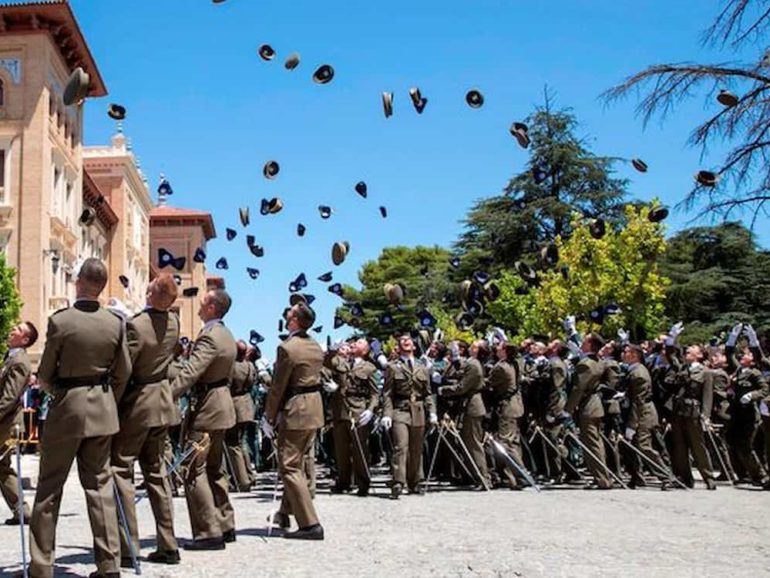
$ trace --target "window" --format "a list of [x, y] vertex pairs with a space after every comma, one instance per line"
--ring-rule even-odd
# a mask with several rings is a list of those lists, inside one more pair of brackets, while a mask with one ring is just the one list
[[0, 106], [4, 106], [5, 105], [4, 92], [4, 83], [2, 79], [0, 79]]
[[4, 189], [5, 185], [5, 150], [0, 149], [0, 190]]

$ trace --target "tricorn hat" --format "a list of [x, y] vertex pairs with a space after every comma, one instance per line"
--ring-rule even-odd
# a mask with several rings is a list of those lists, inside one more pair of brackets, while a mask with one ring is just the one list
[[346, 241], [342, 242], [337, 242], [333, 244], [332, 251], [332, 260], [335, 266], [339, 266], [345, 261], [347, 254], [349, 250], [349, 243]]
[[472, 108], [476, 109], [482, 107], [484, 103], [484, 97], [480, 91], [474, 89], [467, 92], [465, 99], [467, 104]]
[[126, 116], [126, 108], [119, 104], [113, 103], [108, 106], [108, 116], [114, 120], [119, 121], [124, 120]]
[[333, 78], [335, 73], [333, 67], [327, 64], [324, 64], [317, 69], [314, 73], [312, 77], [314, 82], [318, 84], [326, 84], [330, 82]]
[[78, 104], [86, 98], [90, 84], [90, 75], [84, 71], [82, 67], [77, 67], [71, 74], [67, 81], [63, 94], [63, 101], [65, 106], [69, 106]]
[[287, 70], [293, 70], [299, 65], [300, 61], [300, 55], [297, 53], [292, 53], [285, 61], [284, 65]]
[[274, 179], [280, 171], [280, 166], [278, 162], [274, 160], [270, 160], [265, 163], [263, 169], [263, 173], [264, 177], [270, 180]]
[[384, 113], [386, 118], [389, 118], [393, 113], [393, 98], [394, 96], [392, 92], [382, 92], [382, 101]]
[[258, 53], [261, 58], [266, 61], [272, 60], [276, 55], [275, 51], [271, 46], [267, 44], [262, 44], [258, 49]]
[[519, 122], [514, 122], [509, 129], [512, 136], [514, 136], [521, 147], [527, 149], [530, 143], [530, 139], [528, 135], [528, 128], [526, 124]]

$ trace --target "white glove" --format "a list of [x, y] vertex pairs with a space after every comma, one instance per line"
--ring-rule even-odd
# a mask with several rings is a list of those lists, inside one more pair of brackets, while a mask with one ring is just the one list
[[371, 421], [373, 417], [373, 413], [370, 409], [365, 409], [360, 415], [358, 419], [358, 426], [362, 427], [367, 425]]
[[381, 418], [381, 423], [383, 427], [386, 431], [391, 429], [392, 425], [392, 418], [388, 417], [389, 416], [385, 416]]
[[629, 342], [629, 333], [625, 330], [621, 328], [622, 329], [618, 329], [617, 334], [620, 340], [621, 344], [625, 344]]
[[752, 402], [752, 394], [750, 393], [745, 393], [740, 399], [741, 404], [747, 405], [748, 404]]
[[339, 387], [339, 386], [336, 382], [332, 381], [328, 381], [324, 382], [323, 387], [324, 391], [328, 393], [333, 393], [337, 391]]
[[448, 386], [442, 386], [437, 388], [437, 393], [440, 396], [444, 396], [446, 393]]
[[674, 325], [670, 328], [669, 336], [675, 341], [679, 335], [683, 332], [684, 328], [684, 322], [679, 322]]
[[569, 349], [572, 354], [579, 357], [581, 353], [581, 350], [577, 343], [571, 340], [568, 340], [566, 344], [568, 349]]
[[563, 322], [563, 326], [569, 337], [577, 332], [576, 327], [576, 318], [573, 314], [565, 318]]
[[743, 328], [743, 324], [737, 324], [731, 329], [730, 333], [726, 342], [726, 347], [735, 347], [735, 346]]
[[457, 342], [453, 341], [450, 346], [451, 360], [454, 361], [458, 360], [460, 356], [459, 350], [459, 346]]
[[626, 395], [626, 392], [617, 392], [612, 396], [612, 400], [620, 400], [625, 399]]
[[765, 401], [761, 401], [759, 405], [760, 414], [765, 417], [770, 417], [770, 409]]
[[432, 411], [429, 415], [429, 421], [430, 425], [437, 425], [438, 423], [438, 418], [436, 413]]
[[380, 369], [384, 370], [388, 365], [388, 360], [387, 358], [384, 354], [380, 353], [382, 354], [378, 355], [376, 359]]
[[759, 347], [759, 342], [757, 334], [754, 328], [749, 324], [745, 326], [745, 332], [749, 339], [749, 345], [754, 348]]
[[629, 427], [626, 427], [625, 432], [625, 436], [626, 440], [631, 441], [634, 437], [637, 431]]
[[437, 384], [441, 384], [441, 383], [443, 379], [441, 373], [437, 371], [434, 371], [431, 376], [432, 383]]
[[674, 338], [670, 336], [666, 336], [664, 340], [664, 344], [667, 346], [673, 346], [674, 344], [675, 338]]
[[260, 423], [260, 428], [262, 432], [267, 438], [272, 439], [275, 437], [274, 429], [264, 416], [263, 416]]

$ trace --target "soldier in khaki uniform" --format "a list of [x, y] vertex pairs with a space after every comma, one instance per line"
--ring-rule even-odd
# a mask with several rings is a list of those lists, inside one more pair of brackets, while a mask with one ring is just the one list
[[348, 451], [350, 426], [350, 413], [345, 404], [345, 393], [348, 388], [348, 377], [351, 369], [350, 344], [345, 341], [326, 352], [322, 374], [322, 378], [324, 382], [324, 391], [328, 393], [327, 404], [332, 424], [332, 431], [337, 477], [331, 490], [331, 494], [342, 494], [350, 491], [351, 481], [350, 455]]
[[231, 307], [231, 299], [225, 290], [210, 290], [202, 297], [199, 315], [204, 324], [193, 345], [188, 361], [175, 378], [171, 386], [174, 397], [178, 398], [189, 390], [191, 394], [190, 405], [185, 419], [186, 441], [200, 446], [189, 464], [185, 477], [185, 492], [194, 540], [183, 547], [188, 550], [220, 550], [225, 548], [225, 544], [236, 540], [234, 514], [228, 495], [228, 481], [223, 465], [223, 457], [225, 432], [235, 425], [235, 412], [229, 386], [237, 349], [234, 338], [222, 320]]
[[[168, 310], [176, 301], [178, 290], [171, 274], [162, 273], [147, 288], [147, 308], [127, 322], [127, 339], [132, 362], [132, 375], [125, 393], [119, 405], [120, 430], [112, 441], [112, 462], [116, 485], [121, 497], [135, 553], [141, 551], [134, 498], [134, 464], [138, 459], [156, 523], [157, 550], [148, 556], [150, 562], [177, 564], [180, 559], [173, 526], [173, 507], [170, 482], [167, 478], [164, 457], [168, 428], [175, 421], [176, 410], [169, 383], [168, 370], [179, 338], [180, 326], [178, 315]], [[132, 568], [127, 536], [121, 530], [121, 566]]]
[[53, 576], [54, 552], [56, 527], [63, 488], [73, 461], [77, 459], [80, 480], [85, 492], [89, 518], [93, 535], [94, 555], [98, 571], [91, 576], [119, 577], [120, 545], [113, 479], [110, 463], [112, 437], [119, 429], [117, 406], [131, 373], [131, 364], [123, 320], [100, 306], [98, 299], [107, 282], [107, 269], [98, 259], [87, 259], [83, 264], [76, 280], [77, 299], [72, 307], [58, 311], [49, 318], [46, 343], [39, 367], [38, 378], [41, 387], [52, 396], [40, 449], [41, 455], [38, 484], [30, 525], [31, 575], [37, 578]]
[[[493, 393], [494, 405], [493, 410], [494, 414], [493, 421], [497, 426], [495, 434], [500, 443], [513, 460], [523, 467], [523, 462], [521, 448], [521, 435], [519, 425], [519, 420], [524, 414], [524, 407], [518, 383], [517, 362], [515, 356], [515, 347], [502, 340], [497, 346], [495, 353], [498, 361], [490, 372], [486, 383]], [[498, 457], [498, 463], [502, 465], [502, 470], [509, 488], [513, 490], [521, 489], [517, 481], [516, 473], [513, 467], [503, 458]]]
[[486, 412], [481, 392], [485, 388], [483, 363], [488, 356], [488, 349], [485, 341], [477, 341], [470, 345], [470, 356], [462, 367], [459, 377], [459, 383], [441, 386], [438, 390], [439, 396], [459, 398], [463, 401], [464, 410], [461, 417], [462, 423], [460, 434], [482, 478], [481, 483], [487, 487], [491, 487], [491, 481], [488, 470], [484, 448], [484, 432], [482, 423]]
[[[31, 372], [31, 365], [26, 350], [37, 342], [38, 334], [36, 327], [29, 321], [16, 325], [11, 331], [8, 338], [8, 351], [0, 375], [0, 454], [6, 450], [5, 442], [15, 438], [15, 425], [22, 426], [22, 415], [20, 399], [27, 388]], [[5, 521], [5, 525], [18, 525], [20, 521], [18, 507], [18, 477], [11, 465], [11, 451], [0, 462], [0, 490], [13, 515]], [[30, 513], [26, 501], [23, 506], [25, 520], [29, 520]]]
[[597, 358], [599, 350], [604, 346], [604, 341], [598, 334], [589, 334], [583, 341], [581, 346], [582, 356], [575, 369], [575, 383], [565, 406], [565, 411], [570, 414], [577, 414], [580, 440], [596, 458], [591, 457], [586, 453], [585, 457], [588, 468], [594, 479], [594, 485], [586, 487], [592, 489], [612, 489], [612, 483], [606, 471], [606, 461], [604, 444], [600, 435], [604, 413], [601, 397], [598, 391], [602, 376], [604, 372], [604, 366]]
[[[643, 363], [644, 357], [643, 349], [636, 345], [626, 345], [623, 352], [623, 360], [628, 366], [628, 372], [624, 378], [626, 395], [631, 405], [624, 436], [629, 442], [652, 462], [659, 466], [658, 477], [663, 480], [663, 489], [667, 488], [666, 477], [660, 472], [665, 472], [666, 468], [660, 455], [653, 447], [652, 442], [654, 430], [659, 426], [658, 415], [653, 400], [652, 380], [648, 370]], [[630, 455], [627, 460], [631, 477], [629, 488], [645, 485], [640, 469], [639, 461], [636, 455]]]
[[277, 443], [280, 475], [284, 485], [284, 493], [276, 521], [281, 527], [288, 528], [290, 514], [295, 516], [299, 529], [283, 536], [293, 539], [324, 540], [324, 531], [318, 519], [312, 500], [304, 467], [305, 457], [313, 446], [317, 430], [324, 425], [321, 376], [324, 354], [317, 342], [306, 333], [315, 323], [315, 314], [305, 301], [296, 301], [286, 314], [286, 325], [289, 335], [278, 347], [273, 374], [273, 381], [267, 396], [263, 428], [269, 436], [277, 427]]
[[399, 358], [389, 364], [385, 371], [385, 380], [383, 393], [384, 407], [383, 428], [392, 429], [393, 450], [392, 459], [392, 475], [391, 498], [397, 499], [406, 485], [412, 493], [424, 493], [422, 459], [426, 413], [431, 425], [437, 424], [438, 420], [434, 410], [428, 369], [414, 359], [415, 347], [411, 337], [407, 334], [400, 336], [398, 344]]
[[243, 442], [248, 427], [255, 417], [255, 408], [251, 394], [251, 390], [256, 381], [257, 374], [256, 365], [246, 357], [250, 350], [244, 341], [240, 340], [237, 343], [238, 351], [231, 378], [230, 388], [236, 416], [236, 425], [227, 432], [225, 439], [229, 457], [235, 479], [235, 487], [242, 492], [249, 491], [253, 482], [253, 477], [250, 460], [243, 448]]
[[349, 489], [351, 484], [351, 459], [359, 496], [368, 496], [370, 483], [368, 471], [370, 425], [379, 400], [379, 392], [377, 388], [375, 374], [377, 370], [374, 364], [367, 360], [369, 345], [365, 339], [359, 339], [351, 345], [351, 358], [348, 362], [348, 369], [344, 383], [344, 387], [335, 392], [336, 413], [333, 431], [336, 461], [339, 472], [338, 484], [341, 490]]

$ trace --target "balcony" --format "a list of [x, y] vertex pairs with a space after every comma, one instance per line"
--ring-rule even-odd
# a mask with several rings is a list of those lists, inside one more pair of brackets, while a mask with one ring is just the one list
[[64, 246], [71, 248], [77, 243], [78, 239], [77, 234], [72, 230], [70, 220], [68, 217], [65, 222], [62, 217], [55, 215], [51, 215], [50, 219], [51, 233], [52, 236], [60, 240]]
[[48, 309], [50, 313], [54, 312], [61, 309], [66, 308], [70, 306], [70, 302], [69, 298], [61, 296], [57, 296], [48, 298]]

